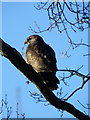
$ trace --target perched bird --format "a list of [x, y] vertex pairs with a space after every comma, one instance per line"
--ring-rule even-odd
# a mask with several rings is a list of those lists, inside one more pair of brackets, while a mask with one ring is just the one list
[[57, 69], [56, 64], [55, 52], [54, 51], [50, 46], [46, 44], [42, 38], [38, 35], [33, 35], [29, 36], [26, 40], [24, 44], [28, 44], [28, 46], [26, 50], [26, 60], [27, 64], [30, 64], [36, 72], [40, 74], [43, 78], [44, 79], [44, 83], [46, 84], [48, 88], [52, 90], [56, 90], [58, 87], [59, 81], [57, 77], [56, 78], [56, 73]]

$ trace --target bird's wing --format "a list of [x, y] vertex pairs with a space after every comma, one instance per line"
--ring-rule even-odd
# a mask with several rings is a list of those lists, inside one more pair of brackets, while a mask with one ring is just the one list
[[37, 43], [37, 44], [34, 48], [35, 52], [39, 55], [40, 55], [40, 58], [41, 56], [43, 60], [46, 65], [48, 65], [49, 69], [53, 71], [56, 71], [57, 70], [56, 63], [56, 59], [54, 50], [48, 45], [45, 43]]

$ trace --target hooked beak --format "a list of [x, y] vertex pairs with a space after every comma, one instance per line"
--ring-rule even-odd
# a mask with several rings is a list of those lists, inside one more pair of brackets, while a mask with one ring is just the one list
[[26, 41], [25, 40], [24, 44], [27, 44], [27, 38]]

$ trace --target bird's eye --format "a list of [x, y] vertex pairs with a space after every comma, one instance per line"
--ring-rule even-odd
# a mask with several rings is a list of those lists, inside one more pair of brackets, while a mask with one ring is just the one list
[[31, 39], [32, 38], [28, 38], [27, 41], [29, 42]]
[[31, 40], [31, 38], [28, 39]]
[[28, 37], [24, 43], [24, 44], [28, 44], [32, 38]]

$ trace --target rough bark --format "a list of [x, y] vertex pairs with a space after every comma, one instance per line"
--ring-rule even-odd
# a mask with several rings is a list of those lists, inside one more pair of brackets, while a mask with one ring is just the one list
[[32, 67], [26, 63], [24, 59], [23, 59], [21, 55], [16, 49], [11, 47], [11, 46], [6, 43], [0, 38], [0, 48], [3, 48], [1, 49], [0, 50], [3, 56], [7, 58], [13, 65], [25, 75], [28, 79], [34, 83], [43, 95], [48, 102], [53, 106], [58, 109], [61, 109], [66, 111], [72, 114], [72, 115], [80, 120], [90, 120], [90, 118], [88, 116], [81, 112], [77, 109], [71, 104], [67, 102], [63, 101], [55, 96], [52, 91], [48, 89], [46, 85], [44, 84], [43, 79], [40, 75], [36, 73]]

